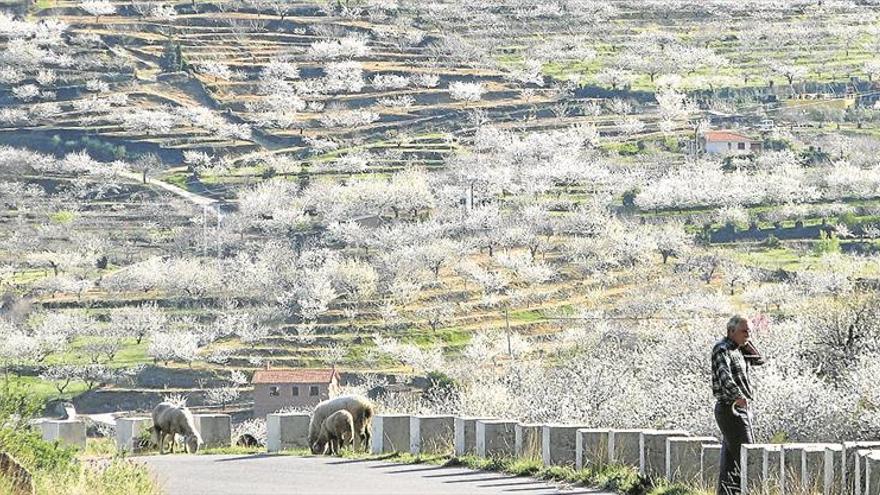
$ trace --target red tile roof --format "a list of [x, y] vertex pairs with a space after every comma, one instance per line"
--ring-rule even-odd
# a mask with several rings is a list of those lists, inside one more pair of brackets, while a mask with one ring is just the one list
[[706, 132], [704, 136], [707, 142], [716, 142], [720, 141], [725, 142], [752, 142], [753, 140], [746, 136], [741, 134], [729, 131], [709, 131], [711, 132]]
[[252, 383], [257, 384], [264, 383], [330, 383], [331, 379], [334, 375], [339, 381], [339, 375], [335, 368], [327, 368], [325, 369], [279, 369], [257, 370], [253, 376]]

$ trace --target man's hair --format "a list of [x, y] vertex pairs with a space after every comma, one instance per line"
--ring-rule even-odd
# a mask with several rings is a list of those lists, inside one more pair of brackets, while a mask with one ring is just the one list
[[737, 327], [742, 323], [747, 321], [747, 318], [737, 314], [733, 316], [728, 320], [727, 325], [727, 331], [728, 335], [736, 330]]

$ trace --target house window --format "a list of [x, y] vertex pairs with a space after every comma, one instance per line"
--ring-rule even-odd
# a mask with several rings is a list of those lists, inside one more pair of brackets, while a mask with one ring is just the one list
[[753, 150], [760, 149], [761, 146], [760, 143], [751, 143], [750, 148]]
[[745, 150], [746, 148], [746, 143], [741, 142], [737, 144], [739, 150]]
[[732, 148], [732, 143], [730, 142], [727, 143], [728, 150], [731, 150]]
[[293, 386], [292, 391], [292, 395], [295, 396], [299, 396], [299, 387], [297, 386]]
[[279, 396], [279, 387], [277, 386], [270, 386], [269, 389], [269, 396]]
[[310, 386], [309, 393], [310, 396], [317, 396], [319, 395], [319, 391], [318, 386]]

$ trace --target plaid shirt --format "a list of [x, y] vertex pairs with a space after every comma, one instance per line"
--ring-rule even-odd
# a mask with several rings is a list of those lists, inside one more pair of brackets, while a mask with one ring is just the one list
[[717, 400], [722, 403], [729, 404], [740, 398], [754, 399], [749, 377], [749, 373], [751, 365], [750, 361], [754, 361], [754, 364], [762, 364], [763, 360], [746, 359], [737, 344], [729, 338], [725, 337], [716, 343], [712, 351], [713, 393]]

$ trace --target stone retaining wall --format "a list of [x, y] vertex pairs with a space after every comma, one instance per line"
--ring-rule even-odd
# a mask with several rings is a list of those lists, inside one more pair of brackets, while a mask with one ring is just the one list
[[[638, 469], [646, 477], [667, 479], [699, 488], [714, 490], [717, 480], [722, 447], [716, 438], [691, 436], [688, 431], [643, 429], [608, 429], [566, 424], [525, 424], [512, 420], [436, 415], [379, 415], [373, 418], [371, 453], [409, 452], [414, 455], [427, 454], [472, 455], [488, 458], [506, 458], [515, 457], [541, 460], [544, 464], [598, 469], [605, 465], [623, 465]], [[880, 495], [880, 442], [827, 443], [750, 444], [741, 450], [741, 489], [743, 495], [763, 493], [799, 493], [804, 490], [825, 495]], [[309, 417], [305, 414], [271, 414], [267, 416], [268, 452], [307, 447]], [[195, 415], [196, 425], [207, 445], [230, 445], [229, 415]], [[80, 445], [85, 443], [84, 425], [76, 421], [48, 421], [41, 424], [45, 438]], [[123, 428], [118, 428], [120, 450], [132, 449], [134, 440], [149, 423], [148, 418], [129, 418]]]

